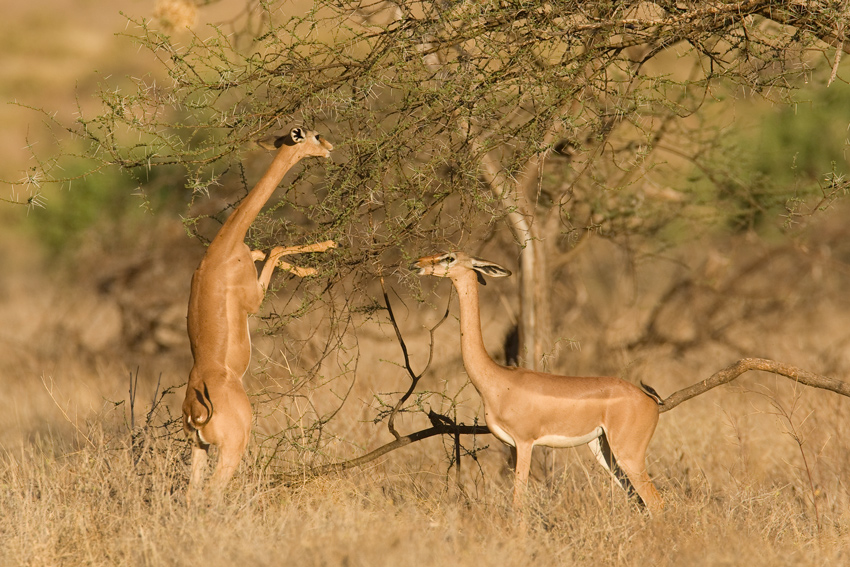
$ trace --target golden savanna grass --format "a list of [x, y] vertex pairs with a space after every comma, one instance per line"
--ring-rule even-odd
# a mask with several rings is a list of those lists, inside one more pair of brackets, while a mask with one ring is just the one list
[[[309, 343], [301, 361], [278, 358], [280, 342], [299, 338], [300, 327], [276, 339], [255, 334], [254, 363], [246, 383], [256, 410], [255, 438], [222, 503], [187, 509], [187, 444], [175, 423], [191, 360], [184, 328], [189, 281], [203, 248], [186, 237], [176, 218], [158, 219], [119, 253], [103, 253], [111, 234], [91, 234], [80, 244], [76, 269], [56, 268], [19, 224], [17, 213], [4, 212], [0, 224], [0, 565], [364, 565], [753, 565], [846, 565], [850, 560], [850, 497], [846, 479], [850, 457], [849, 400], [765, 374], [751, 374], [663, 414], [649, 451], [648, 468], [666, 503], [665, 512], [651, 517], [633, 507], [583, 448], [541, 453], [533, 474], [524, 530], [509, 508], [511, 481], [507, 453], [492, 438], [477, 438], [478, 461], [463, 457], [461, 474], [448, 466], [447, 446], [434, 437], [346, 473], [281, 486], [276, 475], [306, 465], [357, 456], [392, 439], [383, 426], [373, 424], [375, 394], [402, 391], [407, 384], [394, 334], [387, 325], [365, 324], [358, 329], [360, 360], [346, 409], [335, 418], [331, 432], [342, 438], [320, 455], [286, 444], [269, 467], [269, 439], [294, 419], [262, 393], [287, 387], [288, 365], [303, 366], [313, 362]], [[850, 376], [850, 290], [848, 211], [840, 208], [818, 217], [816, 227], [794, 244], [771, 244], [747, 235], [704, 241], [635, 263], [613, 246], [593, 239], [569, 265], [559, 268], [552, 286], [559, 347], [548, 362], [552, 371], [575, 374], [614, 374], [653, 385], [665, 397], [744, 356], [764, 356], [845, 380]], [[1, 36], [7, 64], [0, 70], [6, 100], [16, 99], [19, 84], [34, 105], [67, 110], [74, 107], [72, 87], [94, 66], [106, 74], [119, 66], [117, 51], [90, 27], [114, 29], [117, 3], [55, 1], [49, 10], [27, 10], [28, 4], [1, 0], [9, 27]], [[436, 334], [438, 357], [421, 388], [456, 393], [466, 382], [459, 355], [457, 321], [452, 317]], [[432, 282], [436, 291], [425, 306], [409, 300], [396, 308], [417, 370], [427, 354], [425, 326], [436, 322], [448, 286]], [[513, 279], [492, 282], [481, 292], [486, 345], [499, 358], [517, 282]], [[8, 170], [25, 161], [22, 142], [29, 130], [2, 104], [5, 135], [0, 138]], [[459, 395], [466, 423], [482, 413], [477, 396], [469, 386]], [[343, 389], [318, 391], [310, 402], [326, 410], [332, 406]], [[405, 433], [428, 425], [423, 416], [403, 416], [396, 425]], [[493, 246], [473, 252], [498, 262], [511, 262]], [[137, 376], [135, 399], [131, 413], [130, 381]], [[189, 6], [176, 0], [159, 6]]]
[[[98, 292], [81, 281], [51, 281], [40, 262], [11, 236], [3, 252], [17, 269], [4, 277], [0, 418], [0, 565], [227, 565], [238, 563], [257, 565], [526, 564], [585, 565], [843, 565], [846, 561], [850, 520], [845, 472], [850, 452], [847, 400], [827, 392], [796, 388], [789, 380], [765, 375], [748, 376], [663, 414], [650, 449], [649, 470], [668, 506], [653, 518], [633, 507], [584, 449], [556, 451], [537, 462], [524, 530], [509, 509], [511, 482], [506, 453], [488, 438], [477, 462], [465, 457], [460, 477], [447, 467], [446, 450], [437, 438], [392, 453], [357, 470], [286, 486], [276, 483], [276, 467], [264, 467], [266, 450], [255, 441], [221, 504], [189, 509], [184, 502], [187, 478], [186, 444], [177, 427], [156, 428], [178, 412], [182, 393], [166, 394], [150, 423], [145, 420], [156, 390], [181, 385], [190, 365], [185, 342], [143, 354], [118, 348], [113, 338], [92, 339], [85, 312], [74, 309]], [[692, 294], [667, 300], [656, 324], [660, 338], [636, 345], [653, 307], [682, 269], [669, 262], [648, 262], [632, 271], [615, 248], [596, 241], [571, 265], [569, 289], [581, 289], [578, 312], [563, 310], [559, 332], [581, 346], [560, 351], [553, 368], [559, 372], [616, 373], [632, 381], [645, 380], [665, 395], [705, 377], [745, 354], [770, 357], [829, 375], [845, 377], [850, 363], [847, 351], [846, 235], [839, 212], [808, 238], [807, 247], [771, 247], [743, 238], [696, 247], [676, 253], [699, 284]], [[405, 373], [387, 361], [400, 361], [390, 330], [364, 327], [355, 397], [336, 429], [353, 445], [333, 445], [325, 461], [352, 456], [391, 439], [381, 426], [370, 424], [369, 393], [401, 390]], [[464, 381], [457, 345], [457, 320], [451, 319], [437, 335], [440, 363], [426, 378], [426, 387], [453, 389]], [[506, 326], [497, 313], [512, 289], [491, 283], [484, 294], [485, 339], [496, 354]], [[423, 351], [419, 329], [438, 318], [435, 311], [410, 303], [401, 323], [416, 361]], [[254, 374], [246, 383], [253, 394], [267, 387], [270, 374], [259, 372], [270, 339], [257, 338]], [[257, 397], [258, 435], [274, 434], [274, 409]], [[174, 279], [187, 278], [194, 266], [189, 253], [170, 267]], [[134, 411], [135, 431], [130, 431], [129, 381], [140, 369]], [[734, 279], [736, 295], [714, 305], [713, 290]], [[470, 414], [481, 414], [477, 398], [471, 390], [463, 398]], [[705, 329], [714, 329], [715, 339], [685, 342]], [[407, 417], [399, 425], [408, 432], [425, 424]], [[288, 448], [282, 461], [297, 463], [298, 452]], [[760, 270], [748, 274], [745, 268], [760, 258]]]

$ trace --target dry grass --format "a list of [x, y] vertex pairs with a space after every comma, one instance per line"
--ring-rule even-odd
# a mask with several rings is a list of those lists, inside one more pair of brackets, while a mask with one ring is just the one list
[[169, 476], [178, 452], [172, 443], [158, 447], [154, 470], [144, 477], [136, 473], [128, 446], [98, 425], [86, 431], [93, 444], [64, 446], [53, 438], [3, 455], [0, 563], [8, 565], [235, 565], [385, 565], [413, 563], [418, 565], [473, 564], [526, 565], [533, 562], [561, 565], [672, 565], [695, 564], [730, 565], [840, 565], [846, 560], [848, 517], [844, 506], [824, 514], [820, 532], [800, 496], [787, 486], [788, 477], [758, 484], [747, 477], [715, 487], [702, 478], [685, 488], [665, 481], [668, 509], [652, 518], [631, 508], [617, 493], [610, 497], [601, 476], [591, 473], [591, 484], [576, 470], [548, 486], [536, 485], [526, 531], [521, 530], [505, 506], [506, 496], [498, 489], [473, 498], [458, 495], [438, 473], [424, 471], [406, 456], [339, 478], [322, 478], [296, 488], [269, 488], [265, 480], [243, 470], [223, 505], [189, 510], [182, 501], [182, 479]]
[[[64, 282], [60, 288], [43, 276], [41, 265], [14, 243], [19, 270], [5, 278], [1, 308], [8, 326], [0, 336], [0, 379], [4, 394], [0, 402], [0, 565], [226, 565], [241, 563], [254, 565], [527, 564], [586, 565], [841, 565], [847, 562], [850, 498], [844, 478], [850, 456], [849, 401], [827, 392], [797, 389], [787, 380], [766, 375], [746, 377], [664, 414], [650, 449], [649, 466], [668, 508], [652, 518], [632, 506], [583, 449], [558, 451], [537, 467], [524, 531], [508, 508], [511, 481], [504, 451], [495, 445], [481, 453], [478, 464], [466, 457], [459, 483], [439, 439], [431, 439], [392, 454], [359, 470], [294, 486], [275, 485], [273, 468], [263, 469], [264, 449], [255, 443], [221, 505], [186, 509], [187, 447], [177, 427], [142, 429], [160, 374], [162, 387], [179, 386], [189, 369], [186, 344], [143, 355], [113, 348], [90, 353], [68, 306], [84, 304], [92, 290], [82, 282]], [[739, 284], [755, 296], [763, 309], [754, 311], [753, 300], [721, 304], [730, 318], [715, 339], [671, 347], [691, 332], [670, 318], [661, 327], [668, 338], [628, 348], [623, 345], [640, 334], [649, 312], [677, 272], [652, 263], [639, 269], [637, 284], [610, 248], [593, 249], [570, 267], [570, 285], [555, 290], [566, 299], [579, 282], [591, 291], [561, 336], [580, 340], [581, 350], [563, 350], [555, 360], [556, 371], [613, 372], [652, 383], [665, 395], [700, 379], [745, 354], [771, 357], [841, 378], [849, 371], [847, 315], [844, 232], [839, 214], [809, 241], [820, 253], [792, 250], [767, 264], [763, 273]], [[367, 422], [370, 393], [398, 389], [403, 372], [383, 361], [398, 358], [397, 347], [386, 332], [363, 328], [361, 366], [350, 413], [339, 420], [337, 431], [358, 447], [373, 448], [388, 439], [385, 431]], [[457, 322], [451, 319], [437, 337], [443, 359], [429, 379], [432, 388], [445, 376], [453, 389], [464, 381], [457, 351]], [[712, 292], [707, 288], [687, 299], [687, 323], [711, 327], [722, 313], [706, 311]], [[496, 285], [487, 286], [485, 336], [494, 352], [504, 330], [495, 314], [500, 301]], [[724, 278], [737, 278], [758, 247], [723, 252], [729, 261]], [[411, 303], [405, 328], [417, 357], [423, 315]], [[129, 429], [128, 378], [140, 367], [135, 433]], [[161, 424], [177, 413], [182, 392], [169, 394], [149, 425]], [[278, 422], [268, 406], [258, 407], [258, 432], [270, 434]], [[248, 380], [253, 393], [283, 377], [267, 372]], [[481, 411], [471, 390], [465, 396], [470, 415]], [[701, 254], [684, 251], [699, 275]], [[420, 423], [407, 417], [400, 425], [408, 432]], [[339, 446], [337, 457], [358, 453], [350, 446]], [[291, 449], [282, 462], [297, 462], [300, 454]], [[258, 352], [272, 343], [258, 339]]]

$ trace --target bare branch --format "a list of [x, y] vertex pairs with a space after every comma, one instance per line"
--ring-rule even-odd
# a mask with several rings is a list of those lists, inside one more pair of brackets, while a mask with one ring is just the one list
[[490, 430], [485, 425], [467, 425], [461, 424], [451, 425], [439, 420], [432, 419], [434, 426], [398, 438], [360, 457], [346, 461], [315, 467], [298, 474], [281, 475], [282, 482], [289, 483], [299, 481], [318, 476], [341, 472], [367, 464], [392, 451], [434, 436], [449, 434], [454, 436], [465, 435], [480, 435], [489, 434]]
[[670, 410], [680, 404], [709, 390], [732, 381], [747, 371], [754, 370], [769, 372], [783, 376], [804, 385], [828, 390], [850, 398], [850, 383], [833, 378], [823, 376], [783, 363], [767, 359], [755, 358], [745, 358], [717, 372], [709, 378], [691, 386], [678, 391], [663, 400], [659, 410], [662, 413]]
[[436, 330], [448, 317], [451, 303], [451, 292], [449, 295], [446, 310], [443, 316], [429, 331], [430, 337], [428, 361], [422, 371], [417, 375], [412, 369], [407, 348], [396, 321], [388, 296], [385, 286], [383, 276], [380, 280], [385, 304], [404, 357], [405, 366], [411, 378], [411, 383], [405, 394], [401, 397], [393, 408], [388, 419], [388, 429], [398, 441], [400, 437], [394, 426], [395, 417], [402, 406], [412, 394], [416, 387], [419, 380], [429, 368], [433, 358], [434, 346], [434, 334]]

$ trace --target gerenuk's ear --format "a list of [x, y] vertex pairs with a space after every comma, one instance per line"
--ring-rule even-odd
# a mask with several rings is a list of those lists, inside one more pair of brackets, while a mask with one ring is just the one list
[[277, 135], [275, 134], [263, 137], [257, 140], [257, 144], [263, 148], [269, 150], [275, 150], [284, 145], [291, 146], [301, 143], [307, 138], [307, 131], [301, 127], [295, 127], [288, 134], [282, 135]]
[[284, 141], [287, 145], [291, 145], [298, 144], [302, 142], [306, 139], [307, 135], [306, 131], [300, 127], [296, 127], [291, 130], [289, 136], [289, 141]]
[[480, 275], [482, 274], [492, 277], [506, 277], [511, 275], [511, 271], [497, 264], [487, 261], [475, 258], [472, 258], [471, 261], [473, 270], [475, 270], [479, 275], [479, 281], [481, 281]]

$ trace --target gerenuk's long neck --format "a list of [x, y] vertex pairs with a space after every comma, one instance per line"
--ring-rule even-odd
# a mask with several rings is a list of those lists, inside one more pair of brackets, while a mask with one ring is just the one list
[[492, 370], [499, 370], [500, 368], [490, 357], [484, 345], [481, 328], [478, 289], [479, 284], [475, 272], [469, 271], [452, 279], [459, 296], [461, 343], [461, 349], [464, 365], [475, 386], [480, 389], [480, 381], [485, 380]]
[[285, 175], [302, 157], [297, 146], [283, 146], [279, 151], [263, 176], [227, 220], [219, 231], [216, 240], [231, 245], [243, 242], [249, 228], [276, 189]]

